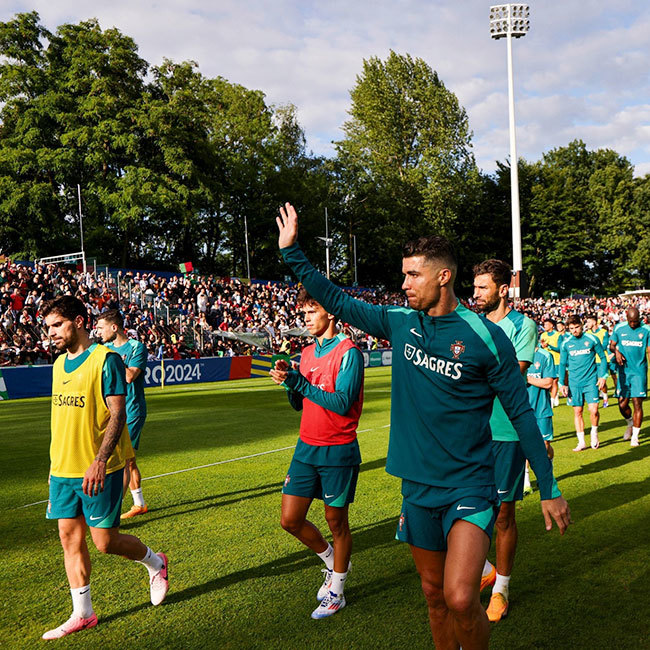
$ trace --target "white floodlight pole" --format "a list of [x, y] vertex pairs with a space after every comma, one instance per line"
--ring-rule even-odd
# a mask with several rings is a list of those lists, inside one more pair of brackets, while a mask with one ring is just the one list
[[249, 283], [250, 283], [251, 277], [250, 269], [249, 248], [248, 232], [247, 225], [247, 217], [244, 213], [245, 236], [246, 255], [247, 265], [247, 271]]
[[330, 242], [328, 228], [328, 216], [327, 207], [325, 207], [325, 231], [326, 229], [325, 237], [326, 259], [326, 275], [327, 279], [330, 279]]
[[518, 160], [516, 146], [513, 63], [512, 58], [512, 38], [521, 38], [529, 31], [529, 5], [511, 4], [490, 6], [490, 30], [492, 38], [497, 39], [505, 37], [507, 42], [508, 89], [509, 97], [509, 125], [510, 147], [511, 183], [511, 209], [513, 260], [513, 270], [516, 274], [522, 270], [522, 258], [518, 169]]
[[82, 210], [81, 197], [80, 184], [77, 185], [78, 191], [78, 207], [79, 215], [80, 235], [81, 251], [82, 255], [83, 271], [85, 274], [87, 269], [86, 264], [86, 259], [84, 249], [83, 226]]
[[356, 239], [356, 235], [353, 235], [353, 248], [354, 270], [354, 286], [358, 286], [357, 267], [357, 252]]

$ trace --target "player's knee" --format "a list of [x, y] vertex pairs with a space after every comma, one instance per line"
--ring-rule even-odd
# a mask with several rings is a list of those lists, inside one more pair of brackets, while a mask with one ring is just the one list
[[510, 507], [504, 508], [502, 507], [499, 511], [495, 523], [495, 527], [500, 531], [507, 531], [511, 529], [516, 527], [515, 514], [515, 509]]
[[476, 598], [476, 594], [470, 589], [459, 587], [454, 587], [445, 591], [445, 602], [448, 609], [457, 617], [463, 617], [472, 611], [475, 605]]
[[347, 517], [340, 515], [342, 514], [328, 512], [326, 515], [326, 520], [329, 528], [333, 536], [342, 536], [349, 532], [349, 526]]
[[59, 538], [62, 546], [64, 550], [69, 551], [74, 550], [80, 547], [84, 538], [84, 535], [75, 530], [71, 530], [59, 529]]
[[430, 609], [447, 609], [442, 587], [438, 584], [429, 580], [425, 577], [421, 577], [421, 583], [422, 591]]
[[109, 533], [104, 530], [106, 529], [94, 529], [92, 536], [94, 545], [99, 552], [105, 554], [114, 554], [118, 553], [117, 544], [117, 540]]
[[283, 514], [281, 517], [281, 527], [287, 532], [291, 534], [295, 535], [299, 532], [302, 527], [304, 523], [304, 519], [297, 518], [287, 515]]

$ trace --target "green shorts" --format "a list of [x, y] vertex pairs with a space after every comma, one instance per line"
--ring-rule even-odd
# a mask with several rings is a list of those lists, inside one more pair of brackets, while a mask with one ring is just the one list
[[303, 463], [293, 457], [281, 493], [301, 497], [322, 499], [325, 505], [333, 507], [344, 507], [354, 501], [359, 469], [359, 465], [347, 466], [319, 466]]
[[495, 460], [495, 479], [498, 497], [501, 502], [510, 502], [523, 499], [525, 457], [519, 441], [492, 441], [492, 449]]
[[75, 518], [83, 514], [88, 527], [101, 528], [115, 528], [119, 526], [123, 491], [123, 469], [107, 474], [103, 492], [91, 497], [84, 494], [82, 490], [83, 478], [62, 478], [53, 476], [50, 478], [49, 497], [46, 514], [46, 519], [56, 519]]
[[430, 508], [418, 506], [403, 499], [401, 512], [398, 522], [396, 539], [422, 549], [433, 551], [447, 551], [447, 537], [454, 523], [458, 520], [464, 520], [474, 524], [484, 531], [491, 540], [494, 523], [498, 512], [498, 502], [481, 497], [475, 497], [467, 496], [447, 505], [435, 508]]
[[645, 398], [647, 395], [647, 377], [642, 375], [628, 374], [622, 372], [619, 374], [618, 389], [617, 396], [624, 399], [631, 398]]
[[140, 437], [146, 418], [146, 417], [140, 417], [128, 422], [127, 421], [127, 426], [132, 445], [135, 451], [139, 448]]
[[577, 407], [582, 407], [586, 401], [587, 404], [594, 403], [598, 404], [600, 399], [598, 387], [595, 383], [590, 385], [572, 384], [569, 381], [567, 405]]
[[541, 433], [544, 440], [549, 442], [553, 440], [553, 424], [552, 415], [544, 418], [537, 418], [537, 423]]

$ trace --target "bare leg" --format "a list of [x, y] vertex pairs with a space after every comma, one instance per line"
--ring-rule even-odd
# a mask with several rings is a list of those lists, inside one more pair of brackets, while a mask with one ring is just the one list
[[130, 474], [129, 485], [130, 490], [135, 490], [141, 488], [141, 474], [138, 467], [136, 463], [136, 459], [134, 458], [129, 461]]
[[582, 406], [580, 407], [574, 407], [574, 423], [576, 432], [584, 432], [583, 408]]
[[456, 638], [464, 650], [487, 650], [490, 632], [488, 618], [479, 600], [479, 592], [481, 573], [490, 543], [488, 536], [481, 528], [460, 519], [452, 527], [447, 538], [448, 548], [445, 564], [444, 583], [444, 598], [451, 613]]
[[147, 548], [138, 538], [132, 535], [123, 534], [119, 532], [119, 528], [95, 528], [91, 527], [90, 530], [93, 541], [98, 551], [109, 554], [120, 555], [135, 561], [140, 561], [146, 556]]
[[91, 569], [91, 562], [85, 537], [87, 528], [83, 515], [72, 519], [58, 519], [58, 526], [60, 539], [64, 553], [64, 562], [69, 584], [72, 589], [78, 589], [89, 584]]
[[306, 519], [306, 516], [313, 499], [284, 494], [282, 496], [282, 505], [281, 524], [282, 528], [294, 536], [316, 553], [322, 553], [328, 548], [328, 544], [325, 540], [317, 527]]
[[496, 565], [497, 571], [500, 575], [507, 576], [511, 575], [513, 567], [517, 544], [518, 534], [515, 516], [515, 501], [510, 502], [502, 502], [499, 511], [495, 524], [496, 534]]
[[[620, 412], [624, 419], [629, 419], [632, 415], [632, 411], [629, 404], [629, 398], [625, 398], [619, 397], [618, 403]], [[637, 426], [636, 424], [633, 426]]]
[[596, 427], [598, 426], [599, 422], [600, 415], [598, 409], [598, 403], [594, 404], [589, 404], [588, 407], [590, 416], [591, 426]]
[[338, 573], [344, 573], [348, 571], [348, 565], [350, 560], [352, 547], [352, 538], [349, 526], [348, 513], [348, 505], [342, 508], [329, 506], [325, 505], [325, 512], [326, 519], [333, 538], [334, 558], [334, 570]]
[[458, 650], [459, 644], [455, 635], [453, 620], [444, 598], [443, 583], [446, 552], [425, 550], [411, 545], [410, 549], [418, 572], [420, 576], [422, 588], [428, 607], [430, 626], [435, 646], [438, 650]]
[[641, 429], [643, 418], [643, 398], [639, 397], [632, 398], [634, 408], [633, 421], [633, 426]]

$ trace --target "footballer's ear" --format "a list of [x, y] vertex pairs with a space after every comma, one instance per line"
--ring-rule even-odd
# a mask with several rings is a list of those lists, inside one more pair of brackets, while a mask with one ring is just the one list
[[444, 267], [439, 271], [438, 278], [439, 276], [439, 282], [440, 286], [445, 286], [453, 281], [453, 273], [451, 269]]
[[505, 298], [508, 297], [509, 293], [509, 284], [502, 284], [499, 288], [498, 293], [501, 298]]

